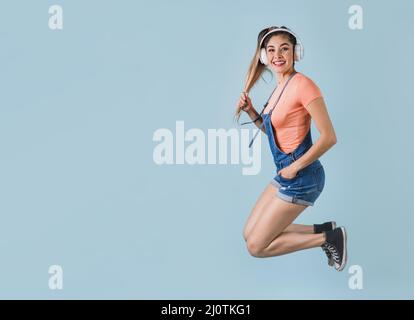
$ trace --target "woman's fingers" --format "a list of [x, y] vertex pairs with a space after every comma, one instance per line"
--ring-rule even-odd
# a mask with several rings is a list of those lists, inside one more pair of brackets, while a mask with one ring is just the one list
[[249, 109], [251, 103], [249, 98], [246, 92], [242, 92], [240, 98], [238, 105], [238, 108], [244, 110]]
[[242, 96], [239, 101], [239, 106], [241, 107], [246, 103], [246, 99]]

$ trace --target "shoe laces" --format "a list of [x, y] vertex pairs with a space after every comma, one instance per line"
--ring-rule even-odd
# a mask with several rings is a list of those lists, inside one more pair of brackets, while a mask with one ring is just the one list
[[324, 244], [322, 247], [323, 250], [328, 258], [329, 260], [331, 257], [331, 253], [327, 246]]
[[333, 259], [336, 263], [340, 263], [340, 258], [338, 250], [334, 245], [327, 243], [326, 246], [327, 250], [329, 250], [331, 254]]

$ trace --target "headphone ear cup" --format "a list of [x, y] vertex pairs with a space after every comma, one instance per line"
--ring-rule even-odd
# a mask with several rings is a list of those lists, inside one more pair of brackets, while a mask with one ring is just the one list
[[304, 55], [303, 48], [300, 44], [296, 44], [295, 47], [295, 61], [297, 61], [302, 60]]
[[265, 48], [262, 48], [260, 52], [260, 62], [265, 65], [268, 65], [267, 57]]

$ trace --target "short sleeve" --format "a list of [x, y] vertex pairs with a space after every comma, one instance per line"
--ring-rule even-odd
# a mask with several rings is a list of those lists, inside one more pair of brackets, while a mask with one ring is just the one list
[[303, 77], [300, 81], [298, 88], [298, 94], [300, 103], [306, 108], [313, 100], [317, 98], [322, 97], [322, 94], [318, 86], [310, 79], [306, 77]]

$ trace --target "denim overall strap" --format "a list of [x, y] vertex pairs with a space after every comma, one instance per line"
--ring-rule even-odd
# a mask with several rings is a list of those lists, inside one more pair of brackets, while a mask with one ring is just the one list
[[278, 168], [278, 153], [277, 147], [275, 143], [275, 138], [273, 134], [273, 131], [271, 121], [271, 116], [270, 118], [271, 112], [267, 114], [263, 115], [263, 123], [265, 127], [266, 134], [268, 138], [269, 144], [274, 161], [274, 162]]
[[[274, 105], [268, 114], [270, 119], [273, 110], [276, 106], [280, 99], [283, 93], [289, 82], [297, 72], [295, 70], [290, 76], [284, 85]], [[262, 123], [259, 128], [256, 132], [251, 141], [249, 144], [249, 148], [251, 147], [256, 137], [263, 127], [265, 122], [263, 120]], [[259, 118], [267, 105], [269, 103], [267, 102], [261, 113], [259, 114]], [[270, 96], [269, 98], [268, 102], [270, 100]], [[272, 93], [273, 94], [274, 90]]]

